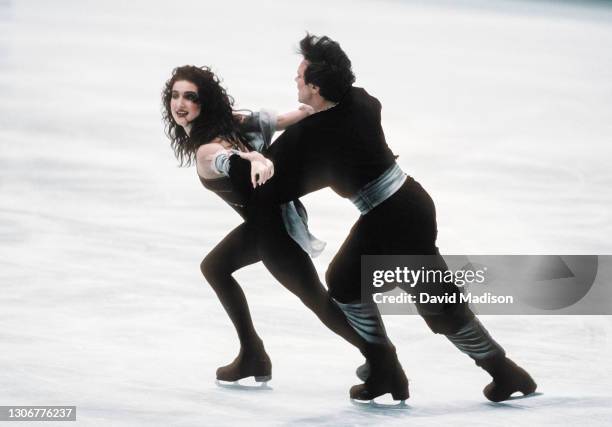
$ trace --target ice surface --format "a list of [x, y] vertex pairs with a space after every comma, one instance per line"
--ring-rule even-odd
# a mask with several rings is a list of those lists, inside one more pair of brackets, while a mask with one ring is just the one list
[[[240, 220], [227, 206], [200, 186], [193, 169], [177, 168], [160, 122], [160, 91], [172, 68], [187, 63], [213, 65], [241, 107], [283, 110], [295, 107], [296, 44], [306, 30], [338, 39], [352, 59], [359, 82], [382, 101], [386, 136], [402, 167], [427, 187], [437, 203], [441, 250], [445, 253], [611, 254], [612, 155], [612, 9], [603, 2], [416, 1], [202, 2], [1, 0], [0, 13], [0, 405], [77, 405], [78, 425], [148, 426], [243, 425], [605, 425], [612, 423], [610, 317], [487, 317], [482, 320], [515, 359], [529, 369], [539, 384], [540, 396], [496, 405], [486, 401], [479, 391], [489, 378], [441, 337], [431, 334], [419, 317], [387, 316], [386, 323], [412, 384], [408, 410], [394, 411], [352, 406], [346, 398], [361, 356], [327, 330], [258, 264], [236, 274], [247, 292], [255, 323], [275, 363], [271, 391], [227, 390], [214, 385], [214, 370], [234, 358], [238, 344], [229, 320], [199, 272], [200, 259]], [[321, 276], [358, 214], [352, 206], [326, 190], [305, 198], [314, 232], [329, 243], [316, 264]]]

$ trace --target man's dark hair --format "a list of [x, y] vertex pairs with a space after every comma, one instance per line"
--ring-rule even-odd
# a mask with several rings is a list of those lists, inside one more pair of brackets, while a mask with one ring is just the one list
[[351, 61], [337, 42], [326, 36], [318, 37], [308, 33], [300, 42], [300, 48], [299, 52], [309, 63], [304, 73], [304, 79], [305, 83], [314, 85], [320, 88], [320, 95], [326, 99], [333, 102], [339, 102], [356, 80], [351, 68]]

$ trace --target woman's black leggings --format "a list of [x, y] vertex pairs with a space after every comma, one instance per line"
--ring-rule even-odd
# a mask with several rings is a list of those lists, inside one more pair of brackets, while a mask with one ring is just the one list
[[227, 235], [205, 258], [201, 264], [201, 269], [206, 279], [213, 288], [235, 327], [242, 347], [244, 348], [257, 343], [259, 338], [254, 328], [245, 296], [239, 284], [232, 276], [234, 272], [248, 265], [261, 261], [277, 280], [286, 288], [295, 295], [331, 330], [361, 350], [365, 348], [365, 342], [348, 323], [346, 317], [340, 309], [331, 299], [326, 289], [320, 281], [311, 259], [287, 233], [279, 216], [278, 221], [273, 221], [271, 227], [267, 227], [265, 236], [259, 235], [250, 222], [244, 222]]

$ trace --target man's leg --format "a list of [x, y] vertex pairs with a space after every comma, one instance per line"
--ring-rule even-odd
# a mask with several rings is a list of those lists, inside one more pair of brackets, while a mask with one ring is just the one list
[[362, 372], [358, 372], [358, 376], [366, 377], [364, 383], [352, 387], [350, 391], [351, 398], [361, 400], [371, 400], [383, 394], [390, 393], [395, 400], [404, 400], [409, 397], [408, 382], [397, 356], [395, 349], [386, 333], [383, 322], [377, 307], [373, 302], [363, 303], [361, 299], [361, 256], [363, 252], [362, 244], [367, 237], [360, 218], [351, 231], [349, 236], [335, 256], [327, 271], [326, 276], [329, 292], [345, 313], [351, 325], [368, 344], [363, 352], [367, 362], [367, 371], [360, 367]]
[[504, 350], [490, 335], [478, 319], [475, 317], [457, 331], [445, 335], [457, 348], [475, 361], [476, 365], [488, 372], [494, 380], [483, 389], [484, 396], [490, 400], [496, 402], [507, 400], [514, 392], [521, 392], [524, 396], [533, 393], [538, 386], [528, 373], [507, 357]]
[[[429, 255], [433, 257], [433, 261], [427, 261], [428, 265], [413, 265], [412, 269], [431, 268], [446, 271], [447, 267], [436, 246], [437, 230], [435, 205], [425, 190], [415, 180], [407, 180], [403, 187], [382, 205], [381, 205], [359, 220], [362, 246], [359, 250], [362, 254], [397, 255]], [[462, 303], [457, 297], [457, 304], [417, 304], [417, 309], [433, 332], [445, 335], [458, 349], [467, 354], [493, 377], [493, 382], [486, 387], [484, 391], [486, 397], [493, 401], [506, 400], [514, 391], [521, 391], [526, 394], [534, 391], [536, 386], [528, 374], [505, 357], [505, 352], [491, 337], [476, 319], [466, 303]], [[444, 283], [435, 285], [419, 286], [406, 290], [413, 293], [426, 292], [440, 295], [457, 293], [461, 290], [452, 284]]]
[[[454, 346], [474, 360], [477, 366], [481, 367], [492, 376], [493, 381], [484, 388], [483, 393], [490, 400], [496, 402], [507, 400], [513, 393], [518, 391], [526, 395], [534, 392], [537, 385], [525, 370], [516, 365], [513, 361], [507, 358], [504, 350], [493, 338], [470, 309], [467, 303], [460, 301], [459, 295], [462, 291], [452, 283], [435, 283], [424, 285], [418, 285], [414, 288], [416, 292], [425, 292], [439, 296], [455, 294], [457, 303], [453, 304], [425, 304], [417, 303], [417, 309], [434, 333], [444, 334]], [[424, 266], [425, 268], [446, 271], [447, 267], [442, 257], [438, 255], [438, 259], [434, 266]]]

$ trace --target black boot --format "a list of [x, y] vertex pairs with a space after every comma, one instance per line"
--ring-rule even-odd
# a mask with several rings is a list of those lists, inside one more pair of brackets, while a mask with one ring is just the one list
[[537, 385], [530, 375], [522, 368], [517, 365], [511, 360], [504, 356], [502, 357], [495, 357], [476, 361], [476, 364], [488, 372], [494, 380], [483, 389], [483, 393], [486, 398], [494, 402], [500, 402], [509, 399], [513, 393], [520, 392], [524, 395], [528, 395], [536, 391]]
[[519, 391], [526, 395], [533, 393], [537, 386], [529, 374], [505, 356], [505, 351], [490, 335], [477, 318], [473, 318], [457, 332], [445, 335], [458, 349], [473, 359], [477, 365], [483, 368], [493, 377], [493, 381], [484, 388], [483, 392], [486, 398], [495, 402], [506, 400], [515, 392]]
[[404, 400], [409, 397], [408, 386], [408, 381], [398, 360], [394, 347], [388, 338], [379, 311], [374, 303], [363, 303], [356, 301], [349, 303], [342, 303], [336, 300], [337, 304], [345, 314], [349, 323], [367, 344], [362, 352], [367, 362], [356, 370], [356, 374], [364, 383], [350, 387], [350, 398], [358, 400], [370, 400], [390, 392], [395, 400]]
[[[344, 303], [334, 300], [337, 305], [344, 313], [348, 322], [363, 339], [367, 344], [367, 346], [379, 346], [388, 345], [392, 346], [387, 336], [382, 319], [375, 304], [371, 303], [362, 303], [357, 301], [350, 303]], [[367, 352], [364, 348], [360, 350], [366, 359], [365, 363], [356, 369], [356, 374], [359, 379], [365, 382], [370, 374], [370, 365]]]
[[369, 365], [369, 372], [367, 378], [363, 384], [353, 386], [350, 390], [350, 398], [358, 400], [370, 400], [390, 392], [394, 400], [405, 400], [409, 398], [408, 381], [396, 355], [395, 348], [391, 345], [372, 345], [366, 353], [367, 360], [366, 365]]
[[260, 382], [270, 381], [272, 375], [272, 367], [270, 359], [262, 345], [254, 348], [241, 348], [239, 354], [232, 363], [217, 369], [216, 374], [217, 380], [232, 382], [237, 381], [243, 378], [251, 377], [255, 377], [255, 381]]

